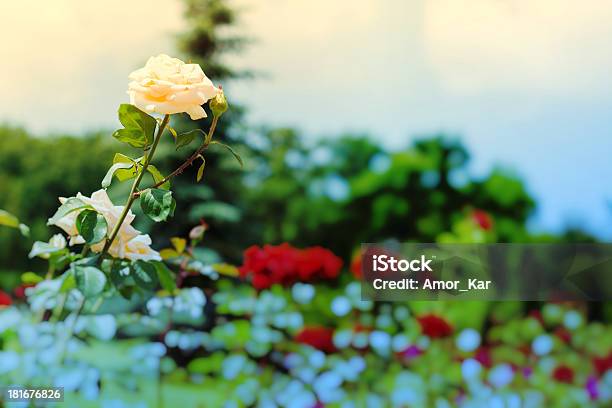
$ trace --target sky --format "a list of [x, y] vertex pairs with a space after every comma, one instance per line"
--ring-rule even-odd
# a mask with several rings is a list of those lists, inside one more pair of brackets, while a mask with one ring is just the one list
[[[224, 84], [228, 97], [248, 106], [250, 123], [295, 126], [309, 138], [332, 137], [344, 132], [368, 133], [387, 147], [402, 148], [415, 138], [441, 132], [460, 137], [473, 155], [470, 170], [475, 176], [484, 176], [496, 165], [522, 176], [539, 205], [531, 226], [534, 231], [558, 231], [569, 225], [580, 226], [605, 239], [612, 239], [612, 165], [607, 158], [612, 146], [612, 80], [612, 54], [608, 40], [612, 34], [612, 0], [581, 2], [570, 0], [345, 0], [330, 1], [233, 0], [242, 13], [239, 32], [255, 39], [245, 54], [228, 58], [230, 64], [262, 73], [257, 80]], [[149, 55], [174, 52], [174, 35], [182, 30], [182, 6], [178, 0], [106, 0], [102, 8], [98, 2], [24, 0], [0, 3], [0, 14], [12, 17], [0, 26], [2, 65], [0, 120], [23, 126], [39, 134], [73, 132], [116, 127], [116, 106], [126, 100], [127, 74], [144, 63]]]

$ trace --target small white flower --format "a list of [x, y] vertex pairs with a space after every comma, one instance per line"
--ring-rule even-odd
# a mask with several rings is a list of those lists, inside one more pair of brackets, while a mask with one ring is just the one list
[[554, 344], [551, 336], [546, 334], [542, 334], [534, 339], [532, 343], [532, 349], [535, 354], [539, 356], [543, 356], [551, 352]]
[[343, 296], [338, 296], [332, 301], [331, 308], [332, 312], [337, 316], [341, 317], [347, 315], [351, 310], [351, 304], [349, 299]]
[[291, 289], [293, 299], [298, 303], [303, 304], [309, 303], [315, 295], [315, 289], [313, 285], [305, 283], [300, 283], [298, 282], [293, 285]]
[[511, 366], [508, 364], [500, 364], [493, 368], [489, 373], [488, 377], [489, 381], [493, 386], [497, 388], [501, 388], [511, 383], [514, 377], [514, 373]]
[[467, 381], [477, 378], [482, 371], [482, 366], [477, 360], [469, 358], [463, 361], [461, 365], [461, 370], [463, 378]]
[[458, 348], [462, 351], [466, 352], [470, 352], [476, 350], [479, 346], [481, 341], [481, 337], [479, 332], [474, 329], [469, 328], [462, 331], [458, 336], [456, 340], [456, 344]]
[[570, 310], [565, 313], [565, 315], [563, 321], [564, 326], [568, 329], [570, 330], [574, 330], [581, 326], [583, 321], [582, 315], [578, 312], [574, 310]]

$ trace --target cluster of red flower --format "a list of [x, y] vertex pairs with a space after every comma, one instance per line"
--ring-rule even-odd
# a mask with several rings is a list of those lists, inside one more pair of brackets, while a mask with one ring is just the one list
[[5, 306], [9, 306], [12, 304], [12, 300], [8, 293], [4, 292], [0, 290], [0, 307]]
[[342, 260], [326, 249], [319, 247], [313, 247], [305, 249], [297, 249], [285, 243], [277, 246], [267, 245], [263, 247], [253, 246], [247, 249], [244, 254], [244, 263], [239, 269], [241, 277], [252, 277], [252, 284], [257, 289], [264, 289], [276, 284], [287, 286], [297, 282], [309, 282], [319, 279], [332, 279], [338, 276], [342, 265]]
[[336, 351], [336, 348], [333, 343], [333, 336], [334, 330], [330, 328], [315, 326], [303, 328], [295, 337], [296, 342], [309, 345], [314, 348], [329, 353]]
[[432, 338], [441, 338], [449, 336], [453, 333], [453, 327], [443, 318], [433, 314], [422, 315], [416, 318], [420, 325], [422, 333]]

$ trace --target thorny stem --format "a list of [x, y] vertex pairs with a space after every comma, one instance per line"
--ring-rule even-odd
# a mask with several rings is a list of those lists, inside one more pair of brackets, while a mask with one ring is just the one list
[[159, 127], [153, 143], [149, 151], [146, 155], [142, 167], [133, 184], [128, 198], [123, 210], [106, 243], [101, 254], [104, 255], [109, 249], [117, 235], [132, 205], [139, 194], [137, 194], [137, 189], [150, 163], [164, 131], [169, 121], [170, 115], [165, 115]]
[[136, 197], [140, 195], [145, 191], [152, 188], [156, 188], [162, 185], [168, 181], [172, 178], [180, 174], [188, 167], [200, 156], [203, 151], [207, 149], [211, 142], [218, 122], [218, 117], [214, 116], [209, 131], [205, 138], [205, 139], [198, 149], [182, 164], [175, 170], [167, 176], [149, 188], [141, 191], [135, 192], [134, 194]]

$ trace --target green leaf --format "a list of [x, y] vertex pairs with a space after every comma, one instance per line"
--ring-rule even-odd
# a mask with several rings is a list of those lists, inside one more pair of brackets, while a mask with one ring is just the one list
[[211, 144], [214, 144], [219, 145], [223, 147], [229, 151], [235, 158], [239, 163], [242, 168], [244, 166], [242, 158], [240, 156], [233, 148], [226, 144], [221, 143], [217, 141], [212, 141]]
[[21, 281], [25, 284], [36, 284], [44, 280], [41, 276], [38, 275], [33, 272], [26, 272], [21, 275]]
[[[155, 183], [161, 182], [165, 177], [154, 165], [150, 165], [147, 167], [147, 171], [151, 174], [153, 178]], [[159, 188], [165, 190], [169, 190], [171, 185], [170, 186], [170, 181], [166, 181], [166, 182], [160, 185]]]
[[166, 127], [168, 131], [172, 134], [173, 138], [176, 139], [178, 135], [177, 134], [176, 130], [170, 126], [169, 125]]
[[183, 133], [177, 135], [175, 139], [175, 146], [177, 150], [192, 143], [198, 134], [202, 134], [206, 138], [206, 133], [200, 129], [196, 129]]
[[156, 267], [152, 264], [146, 261], [138, 260], [132, 264], [133, 277], [135, 281], [138, 286], [144, 289], [151, 290], [155, 289], [158, 282], [157, 273]]
[[59, 248], [52, 245], [47, 242], [36, 241], [33, 245], [31, 250], [28, 255], [29, 259], [36, 257], [40, 255], [50, 254], [56, 252], [61, 251], [65, 248]]
[[74, 268], [75, 274], [76, 286], [83, 294], [86, 298], [100, 294], [104, 289], [107, 280], [105, 274], [98, 269], [92, 266], [77, 266]]
[[172, 193], [173, 192], [159, 189], [148, 189], [140, 196], [140, 204], [143, 212], [153, 220], [157, 222], [164, 221], [170, 216], [174, 214], [176, 203], [172, 197]]
[[177, 253], [182, 254], [186, 248], [187, 240], [183, 238], [177, 237], [171, 237], [170, 240]]
[[201, 181], [205, 167], [206, 163], [205, 159], [202, 156], [202, 163], [198, 169], [197, 174], [196, 181], [199, 182]]
[[156, 270], [158, 279], [163, 289], [171, 293], [173, 293], [176, 288], [176, 284], [174, 274], [163, 262], [154, 261], [150, 263], [152, 263]]
[[47, 225], [53, 225], [59, 221], [62, 218], [74, 211], [84, 209], [90, 207], [84, 203], [80, 200], [74, 197], [71, 197], [64, 202], [58, 209], [54, 215], [48, 220]]
[[101, 183], [102, 188], [106, 188], [109, 187], [112, 181], [112, 178], [115, 173], [116, 172], [121, 169], [125, 169], [124, 170], [133, 168], [135, 164], [129, 163], [114, 163], [109, 169], [106, 174]]
[[100, 242], [106, 237], [108, 226], [105, 218], [100, 214], [93, 210], [84, 210], [77, 216], [76, 223], [77, 230], [82, 237], [83, 237], [87, 244], [94, 244]]
[[0, 209], [0, 225], [4, 225], [5, 226], [14, 228], [18, 228], [20, 223], [19, 222], [18, 218], [6, 211]]
[[12, 214], [4, 210], [0, 209], [0, 225], [9, 227], [19, 229], [22, 235], [26, 237], [29, 236], [30, 230], [28, 226], [24, 224], [19, 222], [18, 218]]
[[60, 293], [65, 293], [77, 287], [75, 278], [74, 273], [70, 273], [73, 272], [69, 270], [69, 272], [68, 272], [63, 275], [64, 277], [63, 281], [60, 287]]
[[126, 284], [126, 281], [129, 281], [129, 265], [119, 261], [115, 261], [112, 266], [110, 273], [110, 277], [111, 281], [114, 285], [118, 289]]
[[152, 117], [131, 104], [121, 104], [118, 111], [119, 120], [125, 128], [117, 130], [113, 133], [113, 137], [122, 142], [127, 143], [133, 147], [140, 148], [150, 145], [153, 141], [157, 121]]
[[142, 161], [143, 157], [137, 159], [133, 159], [127, 156], [120, 153], [116, 153], [113, 159], [114, 164], [122, 163], [126, 164], [130, 164], [130, 167], [118, 169], [115, 173], [115, 177], [121, 182], [134, 178], [138, 173], [137, 165]]

